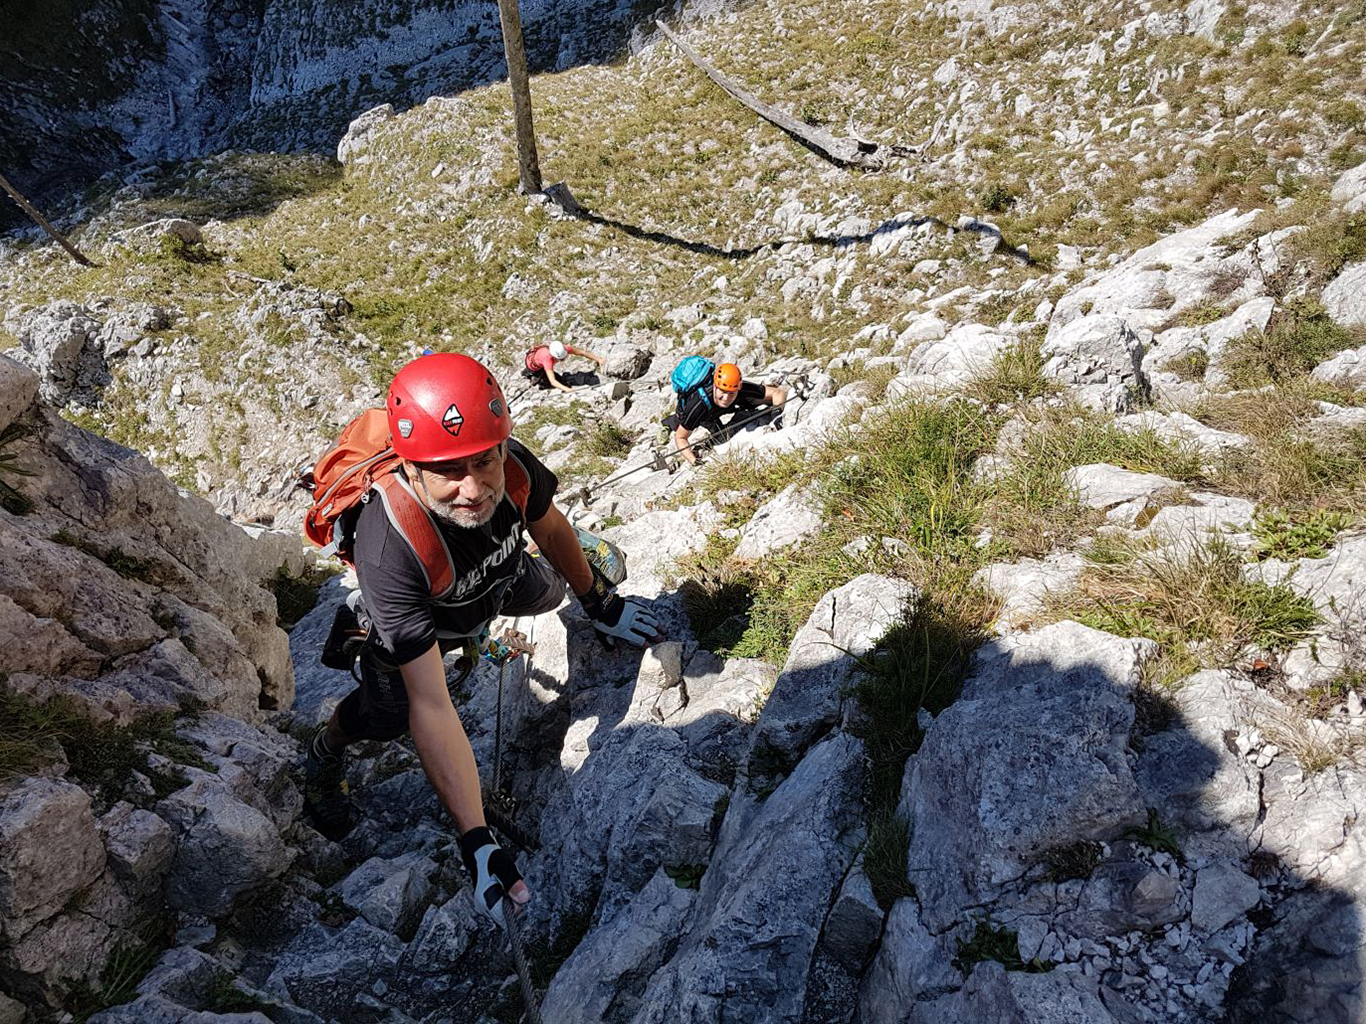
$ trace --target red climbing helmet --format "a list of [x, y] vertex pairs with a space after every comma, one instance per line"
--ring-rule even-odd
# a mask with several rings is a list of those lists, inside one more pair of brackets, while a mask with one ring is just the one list
[[512, 436], [512, 424], [504, 395], [494, 377], [481, 363], [466, 355], [454, 353], [434, 353], [418, 357], [401, 368], [390, 384], [386, 404], [392, 447], [400, 457], [416, 462], [443, 462], [467, 457], [495, 446]]

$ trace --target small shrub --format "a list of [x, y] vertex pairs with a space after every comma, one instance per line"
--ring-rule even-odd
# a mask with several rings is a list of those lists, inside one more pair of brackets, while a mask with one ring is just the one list
[[1339, 512], [1317, 509], [1299, 514], [1279, 509], [1259, 510], [1254, 520], [1252, 532], [1255, 538], [1254, 555], [1259, 561], [1271, 558], [1287, 560], [1325, 557], [1336, 538], [1337, 534], [1351, 525], [1351, 517]]
[[1102, 857], [1102, 845], [1098, 842], [1082, 840], [1052, 849], [1045, 856], [1048, 880], [1057, 883], [1072, 880], [1090, 878]]
[[1017, 932], [1001, 927], [994, 927], [989, 920], [980, 920], [976, 925], [972, 937], [967, 940], [957, 939], [957, 953], [951, 964], [967, 978], [976, 964], [987, 961], [994, 961], [1002, 964], [1007, 971], [1022, 971], [1032, 973], [1043, 973], [1051, 970], [1053, 965], [1044, 963], [1033, 957], [1027, 964], [1022, 960], [1019, 951]]
[[5, 451], [6, 447], [27, 434], [28, 429], [20, 425], [12, 423], [0, 432], [0, 507], [11, 514], [18, 516], [26, 515], [33, 511], [35, 503], [4, 478], [7, 476], [11, 478], [36, 475], [34, 471], [19, 465], [17, 461], [18, 456], [12, 452]]
[[265, 1003], [237, 986], [237, 978], [232, 972], [221, 969], [215, 973], [213, 984], [205, 1001], [204, 1009], [212, 1013], [225, 1014], [263, 1012], [269, 1009], [270, 1004]]
[[1178, 861], [1182, 860], [1183, 856], [1174, 833], [1161, 823], [1156, 809], [1149, 807], [1145, 826], [1129, 828], [1125, 833], [1125, 837], [1147, 846], [1157, 852], [1167, 853]]
[[1255, 388], [1271, 384], [1279, 384], [1305, 376], [1318, 364], [1338, 352], [1357, 343], [1353, 332], [1333, 322], [1320, 304], [1305, 300], [1291, 301], [1264, 331], [1249, 331], [1229, 345], [1223, 364], [1231, 383], [1238, 388]]
[[1366, 120], [1366, 114], [1360, 104], [1348, 99], [1339, 99], [1325, 105], [1322, 110], [1323, 117], [1331, 125], [1342, 130], [1356, 130], [1362, 128]]
[[1214, 535], [1206, 540], [1184, 544], [1182, 550], [1167, 549], [1138, 555], [1128, 563], [1088, 567], [1075, 593], [1054, 602], [1060, 617], [1069, 617], [1116, 635], [1148, 637], [1172, 653], [1197, 645], [1211, 664], [1229, 661], [1248, 645], [1271, 651], [1284, 650], [1309, 637], [1321, 620], [1312, 602], [1281, 583], [1275, 586], [1243, 579], [1241, 555], [1223, 539]]
[[673, 880], [678, 888], [695, 890], [700, 888], [701, 881], [706, 871], [707, 865], [703, 864], [686, 864], [674, 866], [665, 866], [664, 870], [667, 876]]
[[106, 722], [95, 723], [77, 700], [60, 694], [40, 704], [27, 696], [0, 691], [0, 719], [7, 724], [0, 742], [0, 779], [30, 774], [63, 755], [74, 778], [99, 789], [103, 798], [111, 803], [119, 798], [135, 770], [148, 777], [159, 795], [166, 795], [187, 783], [185, 777], [177, 771], [160, 771], [149, 766], [149, 750], [178, 763], [213, 770], [196, 749], [175, 737], [175, 712], [170, 710], [146, 712], [125, 728]]
[[998, 213], [1005, 211], [1016, 203], [1016, 196], [1007, 186], [999, 182], [990, 182], [978, 194], [978, 205], [987, 212]]
[[911, 835], [909, 823], [902, 815], [882, 813], [874, 816], [868, 823], [868, 839], [864, 851], [863, 869], [879, 906], [886, 912], [898, 899], [914, 895], [915, 889], [908, 879], [908, 854]]
[[114, 949], [100, 973], [98, 987], [93, 987], [82, 982], [73, 985], [67, 999], [67, 1008], [77, 1021], [83, 1021], [104, 1009], [130, 1002], [137, 997], [137, 987], [152, 968], [163, 951], [169, 946], [173, 931], [167, 922], [155, 921], [138, 930], [133, 936], [119, 943]]
[[80, 537], [62, 527], [48, 538], [53, 542], [74, 548], [102, 562], [122, 577], [147, 582], [155, 582], [157, 575], [157, 567], [155, 563], [129, 554], [117, 548], [105, 548], [88, 539]]
[[1196, 349], [1169, 360], [1160, 368], [1164, 371], [1172, 373], [1185, 381], [1203, 381], [1210, 363], [1208, 354], [1204, 350]]
[[876, 814], [890, 815], [898, 802], [905, 761], [918, 748], [923, 736], [918, 720], [921, 710], [936, 713], [948, 707], [956, 698], [977, 649], [985, 639], [985, 627], [992, 614], [992, 605], [980, 595], [966, 590], [950, 599], [942, 595], [937, 599], [923, 597], [916, 601], [880, 642], [873, 656], [862, 664], [867, 673], [852, 689], [865, 715], [865, 742], [871, 764], [868, 801]]
[[636, 433], [610, 420], [603, 419], [597, 422], [582, 441], [583, 450], [592, 455], [607, 458], [619, 458], [629, 453], [636, 440]]
[[221, 262], [222, 255], [209, 249], [201, 242], [187, 242], [178, 235], [169, 232], [161, 236], [154, 259], [159, 261], [182, 265], [206, 265]]
[[1206, 325], [1217, 321], [1226, 315], [1226, 311], [1221, 304], [1210, 302], [1198, 304], [1183, 311], [1176, 318], [1178, 326], [1193, 327]]
[[971, 380], [964, 388], [965, 396], [988, 406], [1003, 405], [1021, 401], [1030, 401], [1056, 393], [1059, 385], [1041, 375], [1044, 362], [1038, 339], [1033, 338], [1023, 339], [1004, 351], [996, 358], [987, 372]]
[[332, 574], [329, 570], [313, 567], [308, 568], [299, 576], [292, 575], [286, 565], [281, 564], [266, 582], [266, 586], [275, 596], [277, 607], [277, 625], [288, 633], [316, 604], [320, 588]]

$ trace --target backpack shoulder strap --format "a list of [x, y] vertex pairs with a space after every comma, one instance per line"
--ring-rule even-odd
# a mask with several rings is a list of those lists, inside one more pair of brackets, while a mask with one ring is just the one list
[[455, 572], [450, 553], [438, 528], [402, 474], [394, 472], [385, 475], [374, 482], [374, 489], [382, 500], [390, 523], [408, 544], [418, 558], [433, 598], [439, 598], [451, 589], [455, 581]]
[[504, 467], [506, 492], [517, 508], [524, 524], [526, 523], [526, 512], [530, 496], [530, 478], [525, 466], [509, 447], [507, 460]]

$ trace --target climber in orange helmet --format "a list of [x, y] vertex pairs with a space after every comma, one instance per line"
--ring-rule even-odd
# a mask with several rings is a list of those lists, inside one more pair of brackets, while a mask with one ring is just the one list
[[734, 422], [739, 411], [756, 409], [768, 404], [776, 409], [783, 407], [787, 396], [784, 388], [744, 381], [739, 367], [732, 362], [717, 365], [710, 381], [703, 381], [699, 386], [679, 395], [677, 411], [665, 420], [666, 427], [672, 429], [675, 445], [682, 457], [693, 465], [698, 465], [699, 457], [696, 447], [688, 447], [693, 430], [705, 425], [712, 436], [721, 436], [729, 424], [723, 424], [721, 417], [730, 411], [729, 422]]

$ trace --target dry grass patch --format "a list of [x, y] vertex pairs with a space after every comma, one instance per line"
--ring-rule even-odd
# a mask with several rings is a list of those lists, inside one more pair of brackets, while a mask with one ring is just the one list
[[1235, 661], [1248, 647], [1262, 651], [1284, 651], [1310, 637], [1322, 621], [1312, 601], [1283, 584], [1272, 585], [1244, 578], [1245, 559], [1225, 540], [1215, 534], [1206, 538], [1191, 537], [1171, 546], [1152, 548], [1149, 543], [1112, 540], [1100, 549], [1073, 592], [1054, 599], [1050, 609], [1056, 619], [1070, 618], [1116, 635], [1145, 637], [1157, 642], [1167, 657], [1177, 664], [1219, 667]]

